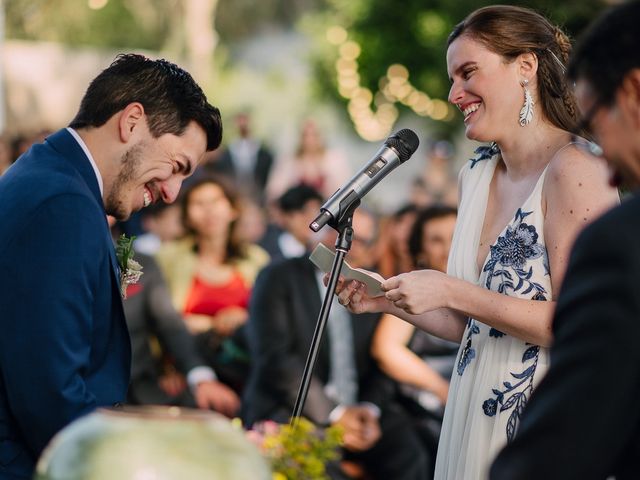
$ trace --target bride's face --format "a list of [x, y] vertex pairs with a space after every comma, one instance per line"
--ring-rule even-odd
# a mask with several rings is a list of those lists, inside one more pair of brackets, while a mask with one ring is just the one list
[[524, 96], [517, 68], [517, 62], [508, 62], [501, 56], [489, 50], [482, 44], [466, 35], [462, 35], [452, 42], [447, 52], [447, 66], [449, 77], [452, 83], [449, 95], [449, 101], [460, 109], [464, 117], [465, 133], [468, 138], [483, 142], [497, 141], [510, 130], [518, 125], [518, 115], [523, 103]]

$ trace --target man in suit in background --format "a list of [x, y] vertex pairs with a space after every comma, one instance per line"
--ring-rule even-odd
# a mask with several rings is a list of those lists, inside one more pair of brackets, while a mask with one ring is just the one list
[[214, 160], [206, 166], [212, 171], [226, 176], [231, 179], [239, 190], [259, 205], [264, 206], [264, 193], [273, 162], [273, 157], [270, 151], [258, 140], [252, 137], [250, 126], [251, 119], [248, 112], [240, 112], [234, 118], [236, 128], [239, 136], [221, 153], [220, 157]]
[[120, 293], [121, 273], [105, 214], [124, 220], [133, 212], [158, 201], [174, 202], [183, 179], [194, 170], [205, 151], [215, 149], [221, 141], [221, 122], [218, 110], [207, 103], [206, 97], [189, 74], [170, 62], [130, 54], [121, 55], [92, 81], [69, 128], [58, 131], [26, 152], [0, 179], [0, 271], [5, 282], [0, 290], [0, 478], [31, 478], [35, 462], [50, 438], [71, 421], [101, 406], [112, 406], [125, 400], [130, 370], [130, 346]]
[[[575, 244], [559, 298], [553, 327], [555, 339], [551, 349], [550, 368], [525, 409], [520, 428], [513, 442], [505, 448], [497, 458], [491, 472], [491, 479], [578, 479], [582, 480], [614, 478], [618, 480], [637, 479], [640, 471], [640, 349], [638, 345], [640, 333], [640, 198], [636, 193], [584, 230]], [[640, 2], [635, 1], [613, 7], [593, 24], [578, 44], [571, 58], [568, 70], [569, 76], [576, 81], [576, 96], [583, 118], [581, 126], [599, 143], [612, 171], [612, 183], [625, 185], [629, 190], [637, 190], [640, 185], [640, 42]], [[599, 153], [592, 143], [587, 145], [593, 153]]]
[[[171, 297], [159, 267], [152, 256], [137, 253], [136, 260], [142, 265], [144, 274], [138, 283], [128, 286], [124, 308], [131, 341], [132, 356], [131, 380], [127, 398], [131, 403], [140, 404], [174, 405], [215, 410], [229, 417], [236, 415], [240, 404], [238, 396], [231, 388], [218, 381], [215, 373], [198, 354], [194, 338], [188, 330], [182, 318], [171, 302]], [[173, 389], [161, 383], [163, 378], [176, 380], [182, 386]], [[163, 363], [164, 355], [170, 358], [170, 366], [176, 370], [167, 376]], [[156, 340], [161, 348], [161, 352], [152, 352], [152, 344]]]
[[[302, 414], [317, 424], [340, 424], [344, 429], [344, 458], [363, 466], [374, 479], [423, 479], [427, 477], [426, 458], [416, 434], [401, 409], [390, 401], [394, 385], [377, 368], [369, 353], [372, 335], [379, 318], [378, 314], [353, 315], [334, 301]], [[243, 399], [243, 419], [247, 426], [267, 418], [285, 424], [292, 413], [325, 289], [322, 283], [322, 273], [316, 270], [307, 255], [272, 263], [259, 274], [252, 295], [248, 331], [252, 362], [252, 368]], [[371, 267], [376, 229], [374, 217], [360, 209], [354, 216], [354, 240], [347, 259], [352, 266]], [[336, 240], [327, 226], [325, 244]], [[337, 470], [332, 472], [337, 479], [342, 474]]]
[[267, 228], [267, 234], [258, 242], [269, 254], [272, 262], [303, 255], [307, 250], [309, 243], [316, 234], [309, 228], [309, 220], [319, 211], [323, 200], [319, 192], [312, 187], [302, 184], [290, 188], [277, 199], [273, 212], [277, 222], [275, 222]]

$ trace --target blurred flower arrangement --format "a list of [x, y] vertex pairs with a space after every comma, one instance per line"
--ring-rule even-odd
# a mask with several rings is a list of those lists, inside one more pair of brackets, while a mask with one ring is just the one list
[[247, 437], [257, 445], [265, 458], [270, 461], [273, 473], [273, 480], [329, 480], [326, 471], [326, 463], [339, 458], [338, 448], [342, 443], [343, 430], [338, 426], [331, 426], [326, 428], [318, 427], [305, 418], [300, 418], [295, 426], [268, 421], [255, 425], [253, 429], [247, 432]]

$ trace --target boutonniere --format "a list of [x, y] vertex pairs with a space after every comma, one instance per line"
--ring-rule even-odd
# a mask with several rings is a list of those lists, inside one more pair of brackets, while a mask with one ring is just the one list
[[143, 273], [142, 270], [142, 265], [133, 259], [134, 252], [133, 247], [133, 241], [135, 237], [128, 238], [123, 233], [118, 239], [116, 247], [116, 254], [120, 269], [120, 278], [121, 294], [123, 299], [126, 299], [127, 287], [138, 282]]

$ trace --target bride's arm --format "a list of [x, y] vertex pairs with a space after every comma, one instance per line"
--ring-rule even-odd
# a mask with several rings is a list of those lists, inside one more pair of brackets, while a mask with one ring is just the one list
[[[444, 333], [444, 326], [438, 323], [456, 323], [460, 329], [460, 321], [470, 316], [500, 331], [537, 345], [548, 346], [552, 341], [551, 324], [555, 302], [527, 300], [507, 296], [433, 270], [421, 270], [393, 277], [385, 282], [386, 296], [398, 310], [396, 315], [423, 329], [433, 332], [434, 328]], [[456, 340], [460, 341], [464, 326], [464, 322]], [[449, 331], [453, 331], [453, 325], [450, 325]]]
[[603, 213], [619, 203], [618, 191], [609, 185], [609, 175], [605, 162], [591, 156], [573, 146], [564, 150], [550, 163], [543, 188], [543, 207], [545, 215], [545, 241], [548, 252], [554, 297], [558, 294], [564, 277], [573, 243], [584, 227]]
[[[419, 327], [444, 338], [460, 340], [467, 315], [471, 316], [503, 332], [537, 345], [547, 346], [552, 342], [551, 326], [555, 301], [536, 301], [509, 297], [435, 271], [423, 270], [399, 275], [384, 281], [387, 303], [380, 301], [380, 309], [400, 317]], [[584, 226], [618, 201], [617, 192], [606, 184], [606, 170], [601, 163], [574, 148], [568, 148], [555, 158], [548, 170], [543, 191], [543, 207], [545, 211], [544, 231], [554, 297], [559, 293], [573, 242]], [[340, 294], [345, 302], [349, 291]]]

